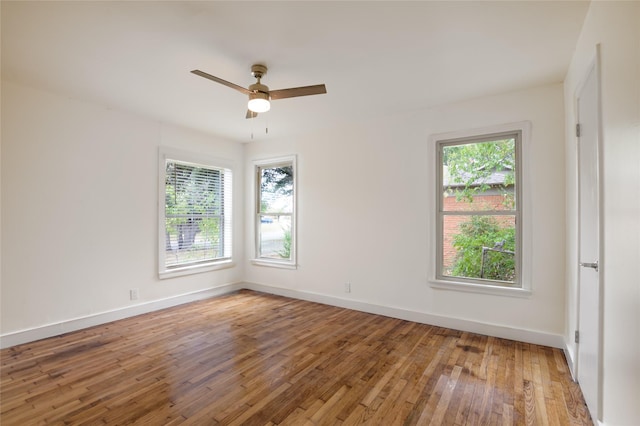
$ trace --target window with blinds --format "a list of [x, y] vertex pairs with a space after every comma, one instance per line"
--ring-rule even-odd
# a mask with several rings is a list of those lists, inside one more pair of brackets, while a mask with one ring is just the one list
[[165, 157], [164, 166], [163, 199], [164, 197], [163, 234], [160, 239], [163, 247], [160, 251], [160, 273], [209, 266], [231, 259], [231, 217], [232, 193], [232, 173], [230, 169], [182, 161]]

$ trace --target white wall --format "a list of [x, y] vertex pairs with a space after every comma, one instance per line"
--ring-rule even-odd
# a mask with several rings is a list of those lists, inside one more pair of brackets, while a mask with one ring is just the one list
[[567, 344], [574, 357], [576, 349], [571, 333], [577, 326], [577, 222], [576, 149], [574, 136], [575, 116], [574, 102], [576, 91], [595, 57], [596, 45], [600, 44], [603, 169], [604, 232], [603, 275], [604, 296], [603, 341], [603, 396], [600, 420], [609, 425], [636, 425], [640, 416], [640, 307], [640, 280], [638, 270], [640, 259], [640, 2], [592, 2], [565, 82], [566, 112], [567, 202]]
[[[430, 315], [523, 330], [529, 330], [558, 337], [561, 345], [564, 328], [564, 252], [564, 110], [562, 85], [558, 84], [384, 118], [378, 118], [329, 131], [288, 140], [257, 140], [245, 147], [247, 224], [253, 223], [253, 195], [252, 160], [287, 154], [298, 154], [298, 270], [284, 270], [253, 265], [247, 261], [245, 278], [249, 282], [300, 294], [313, 294]], [[434, 238], [434, 230], [428, 227], [428, 216], [435, 207], [427, 189], [433, 182], [432, 165], [427, 160], [430, 134], [491, 126], [526, 120], [532, 121], [531, 157], [525, 158], [533, 178], [526, 190], [534, 207], [532, 253], [532, 294], [528, 299], [433, 289], [428, 284], [428, 265], [433, 255], [430, 240]], [[254, 254], [254, 232], [247, 226], [246, 250], [247, 260]], [[346, 280], [351, 283], [352, 293], [343, 293]]]
[[[229, 159], [235, 164], [235, 194], [243, 191], [242, 146], [118, 111], [3, 81], [2, 86], [2, 262], [1, 333], [5, 334], [80, 318], [240, 281], [242, 277], [242, 265], [224, 270], [159, 281], [157, 271], [157, 206], [158, 146], [169, 146]], [[236, 257], [242, 257], [243, 227], [243, 197], [235, 197], [234, 238]], [[130, 288], [139, 288], [140, 300], [129, 301]]]
[[[244, 146], [165, 125], [141, 117], [3, 81], [2, 102], [2, 335], [83, 318], [241, 281], [294, 291], [299, 295], [316, 294], [347, 301], [430, 315], [427, 319], [447, 318], [552, 336], [549, 344], [564, 333], [563, 243], [563, 151], [556, 148], [562, 144], [562, 89], [560, 84], [379, 119], [292, 140], [260, 140]], [[526, 299], [431, 289], [427, 282], [432, 233], [426, 220], [434, 204], [424, 189], [433, 180], [427, 159], [429, 134], [495, 125], [525, 120], [532, 121], [531, 169], [535, 177], [529, 190], [532, 203], [555, 207], [536, 211], [533, 220], [533, 295]], [[241, 265], [231, 269], [160, 281], [157, 277], [157, 157], [160, 144], [228, 158], [237, 163], [235, 184], [235, 254]], [[253, 223], [251, 159], [294, 153], [299, 155], [299, 269], [294, 271], [252, 266], [248, 261], [253, 253], [253, 230], [243, 225]], [[129, 301], [129, 288], [140, 288], [140, 301]], [[352, 282], [352, 294], [343, 293], [344, 281]]]

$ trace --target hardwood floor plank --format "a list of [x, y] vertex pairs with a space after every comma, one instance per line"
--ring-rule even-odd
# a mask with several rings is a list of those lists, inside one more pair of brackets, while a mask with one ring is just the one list
[[509, 393], [513, 396], [513, 402], [514, 410], [513, 414], [516, 424], [520, 423], [520, 424], [524, 423], [525, 418], [524, 391], [524, 367], [522, 343], [518, 342], [515, 342], [514, 349], [514, 376], [513, 387]]
[[506, 340], [249, 291], [240, 292], [162, 310], [0, 351], [0, 422], [4, 425], [48, 424], [243, 425], [380, 425], [554, 424], [592, 425], [578, 385], [571, 380], [562, 350]]
[[302, 424], [306, 421], [305, 412], [307, 411], [299, 407], [298, 406], [295, 410], [280, 422], [275, 424], [283, 426], [294, 426]]
[[338, 402], [344, 395], [348, 389], [346, 385], [342, 385], [331, 397], [327, 401], [323, 403], [319, 410], [314, 413], [309, 420], [314, 424], [317, 424], [322, 421], [329, 423], [335, 423], [336, 416], [333, 410]]
[[472, 366], [470, 361], [467, 361], [462, 371], [464, 373], [459, 381], [459, 387], [457, 394], [458, 395], [451, 409], [451, 415], [454, 419], [452, 424], [459, 425], [466, 424], [469, 419], [470, 408], [474, 393], [476, 392], [476, 387], [480, 385], [478, 383], [471, 375]]
[[448, 378], [444, 375], [440, 375], [438, 380], [431, 394], [423, 408], [421, 413], [417, 420], [416, 424], [420, 426], [423, 425], [429, 425], [431, 420], [434, 416], [435, 407], [437, 403], [441, 398], [442, 394], [444, 391]]
[[350, 425], [348, 426], [367, 424], [369, 417], [368, 408], [362, 404], [358, 404], [347, 418], [344, 420], [343, 425]]
[[450, 376], [447, 381], [444, 389], [431, 418], [430, 424], [437, 425], [441, 425], [445, 423], [445, 417], [447, 413], [450, 402], [451, 404], [452, 397], [462, 370], [461, 366], [454, 366]]
[[533, 347], [532, 350], [532, 358], [533, 366], [532, 364], [533, 382], [533, 395], [536, 414], [536, 418], [540, 424], [546, 425], [549, 424], [549, 419], [545, 402], [543, 382], [543, 374], [537, 348]]

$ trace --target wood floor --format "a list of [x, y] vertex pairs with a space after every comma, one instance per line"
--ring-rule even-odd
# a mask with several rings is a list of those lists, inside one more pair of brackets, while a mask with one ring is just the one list
[[4, 426], [48, 424], [243, 425], [350, 425], [477, 424], [592, 425], [578, 386], [571, 380], [563, 353], [558, 349], [505, 340], [248, 291], [233, 294], [151, 313], [1, 351], [0, 423]]

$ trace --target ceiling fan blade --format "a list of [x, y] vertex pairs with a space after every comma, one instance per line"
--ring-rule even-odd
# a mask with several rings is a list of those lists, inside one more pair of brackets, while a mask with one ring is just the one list
[[191, 73], [206, 78], [215, 82], [219, 83], [236, 90], [246, 95], [252, 93], [247, 89], [235, 84], [214, 76], [199, 70], [192, 70]]
[[247, 110], [246, 117], [244, 118], [249, 119], [257, 117], [258, 113], [256, 112], [250, 111], [252, 110]]
[[321, 84], [319, 85], [307, 86], [294, 88], [275, 90], [271, 90], [269, 93], [271, 99], [274, 100], [295, 97], [323, 94], [327, 93], [325, 84]]

